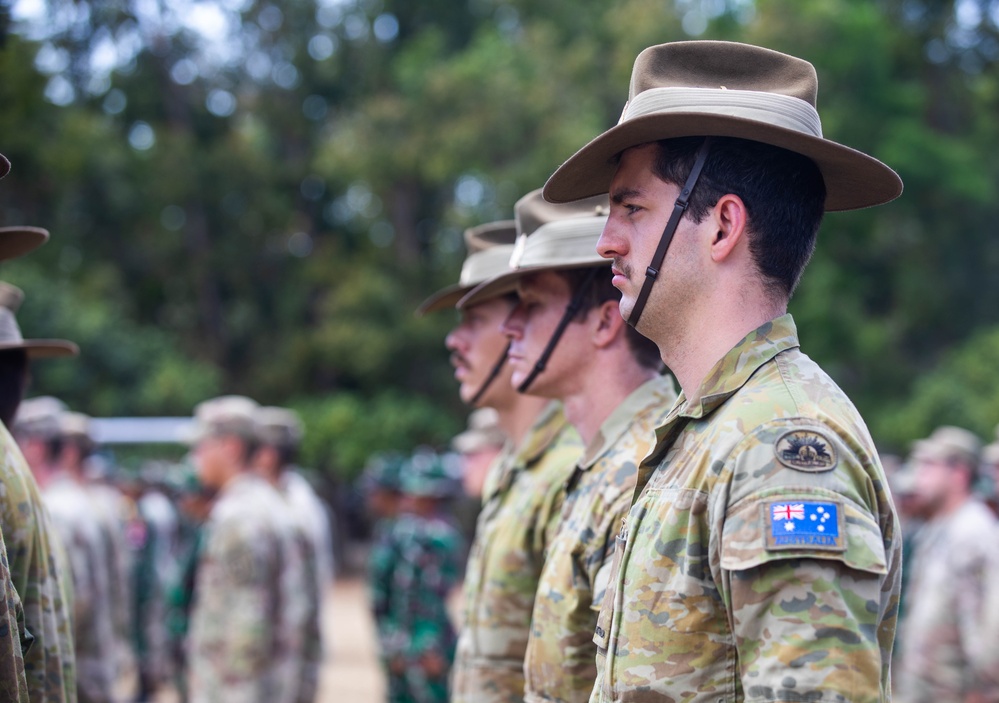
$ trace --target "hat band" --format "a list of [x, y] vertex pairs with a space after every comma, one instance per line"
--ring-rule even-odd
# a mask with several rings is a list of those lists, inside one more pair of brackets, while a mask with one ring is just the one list
[[803, 100], [794, 97], [765, 92], [721, 89], [665, 87], [648, 89], [638, 94], [625, 105], [619, 124], [641, 117], [654, 114], [685, 113], [694, 113], [732, 117], [763, 123], [820, 138], [822, 134], [821, 121], [815, 108]]

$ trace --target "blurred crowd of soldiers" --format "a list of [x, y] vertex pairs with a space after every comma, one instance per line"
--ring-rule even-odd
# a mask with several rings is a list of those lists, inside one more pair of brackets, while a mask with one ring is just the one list
[[[105, 703], [155, 700], [161, 691], [175, 690], [185, 702], [264, 701], [311, 703], [316, 697], [324, 645], [321, 632], [323, 600], [334, 578], [331, 513], [294, 465], [303, 430], [299, 417], [289, 409], [261, 406], [245, 396], [225, 396], [200, 403], [192, 417], [187, 461], [179, 465], [152, 462], [140, 472], [119, 471], [95, 445], [90, 418], [48, 395], [25, 399], [34, 360], [79, 354], [77, 346], [65, 340], [23, 339], [16, 317], [24, 293], [0, 281], [0, 628], [0, 700]], [[0, 260], [22, 255], [47, 241], [47, 231], [28, 227], [0, 228]], [[10, 169], [0, 156], [0, 178]]]

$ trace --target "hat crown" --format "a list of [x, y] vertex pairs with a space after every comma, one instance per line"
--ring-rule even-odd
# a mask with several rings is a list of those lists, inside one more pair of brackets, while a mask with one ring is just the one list
[[690, 41], [664, 44], [647, 48], [637, 57], [632, 75], [629, 93], [630, 100], [645, 91], [657, 88], [699, 88], [751, 91], [796, 97], [815, 108], [818, 86], [817, 74], [811, 63], [802, 59], [764, 48], [740, 43], [713, 41]]
[[609, 212], [609, 200], [607, 195], [596, 196], [568, 203], [558, 204], [545, 201], [541, 188], [522, 197], [514, 206], [518, 232], [518, 241], [509, 263], [511, 269], [565, 265], [610, 264], [610, 260], [601, 258], [596, 252], [596, 245], [605, 225]]
[[514, 244], [517, 234], [515, 220], [503, 220], [484, 224], [466, 229], [463, 236], [467, 251], [469, 255], [485, 250], [498, 245]]
[[15, 428], [18, 432], [29, 435], [51, 438], [58, 436], [60, 429], [60, 416], [67, 410], [67, 406], [60, 400], [52, 396], [39, 396], [22, 401], [18, 409], [14, 422]]

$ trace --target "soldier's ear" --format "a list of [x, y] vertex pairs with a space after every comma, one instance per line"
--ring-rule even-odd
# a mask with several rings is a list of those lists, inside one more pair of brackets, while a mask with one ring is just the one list
[[619, 311], [619, 304], [617, 300], [607, 300], [590, 311], [588, 318], [592, 320], [592, 330], [591, 335], [594, 345], [598, 348], [604, 348], [610, 345], [620, 336], [624, 336], [626, 324]]

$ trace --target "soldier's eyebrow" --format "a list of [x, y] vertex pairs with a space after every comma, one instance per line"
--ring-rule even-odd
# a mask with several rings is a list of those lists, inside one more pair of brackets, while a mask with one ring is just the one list
[[641, 196], [644, 192], [639, 188], [623, 187], [619, 187], [612, 192], [610, 196], [611, 202], [617, 205], [621, 205], [624, 201]]

